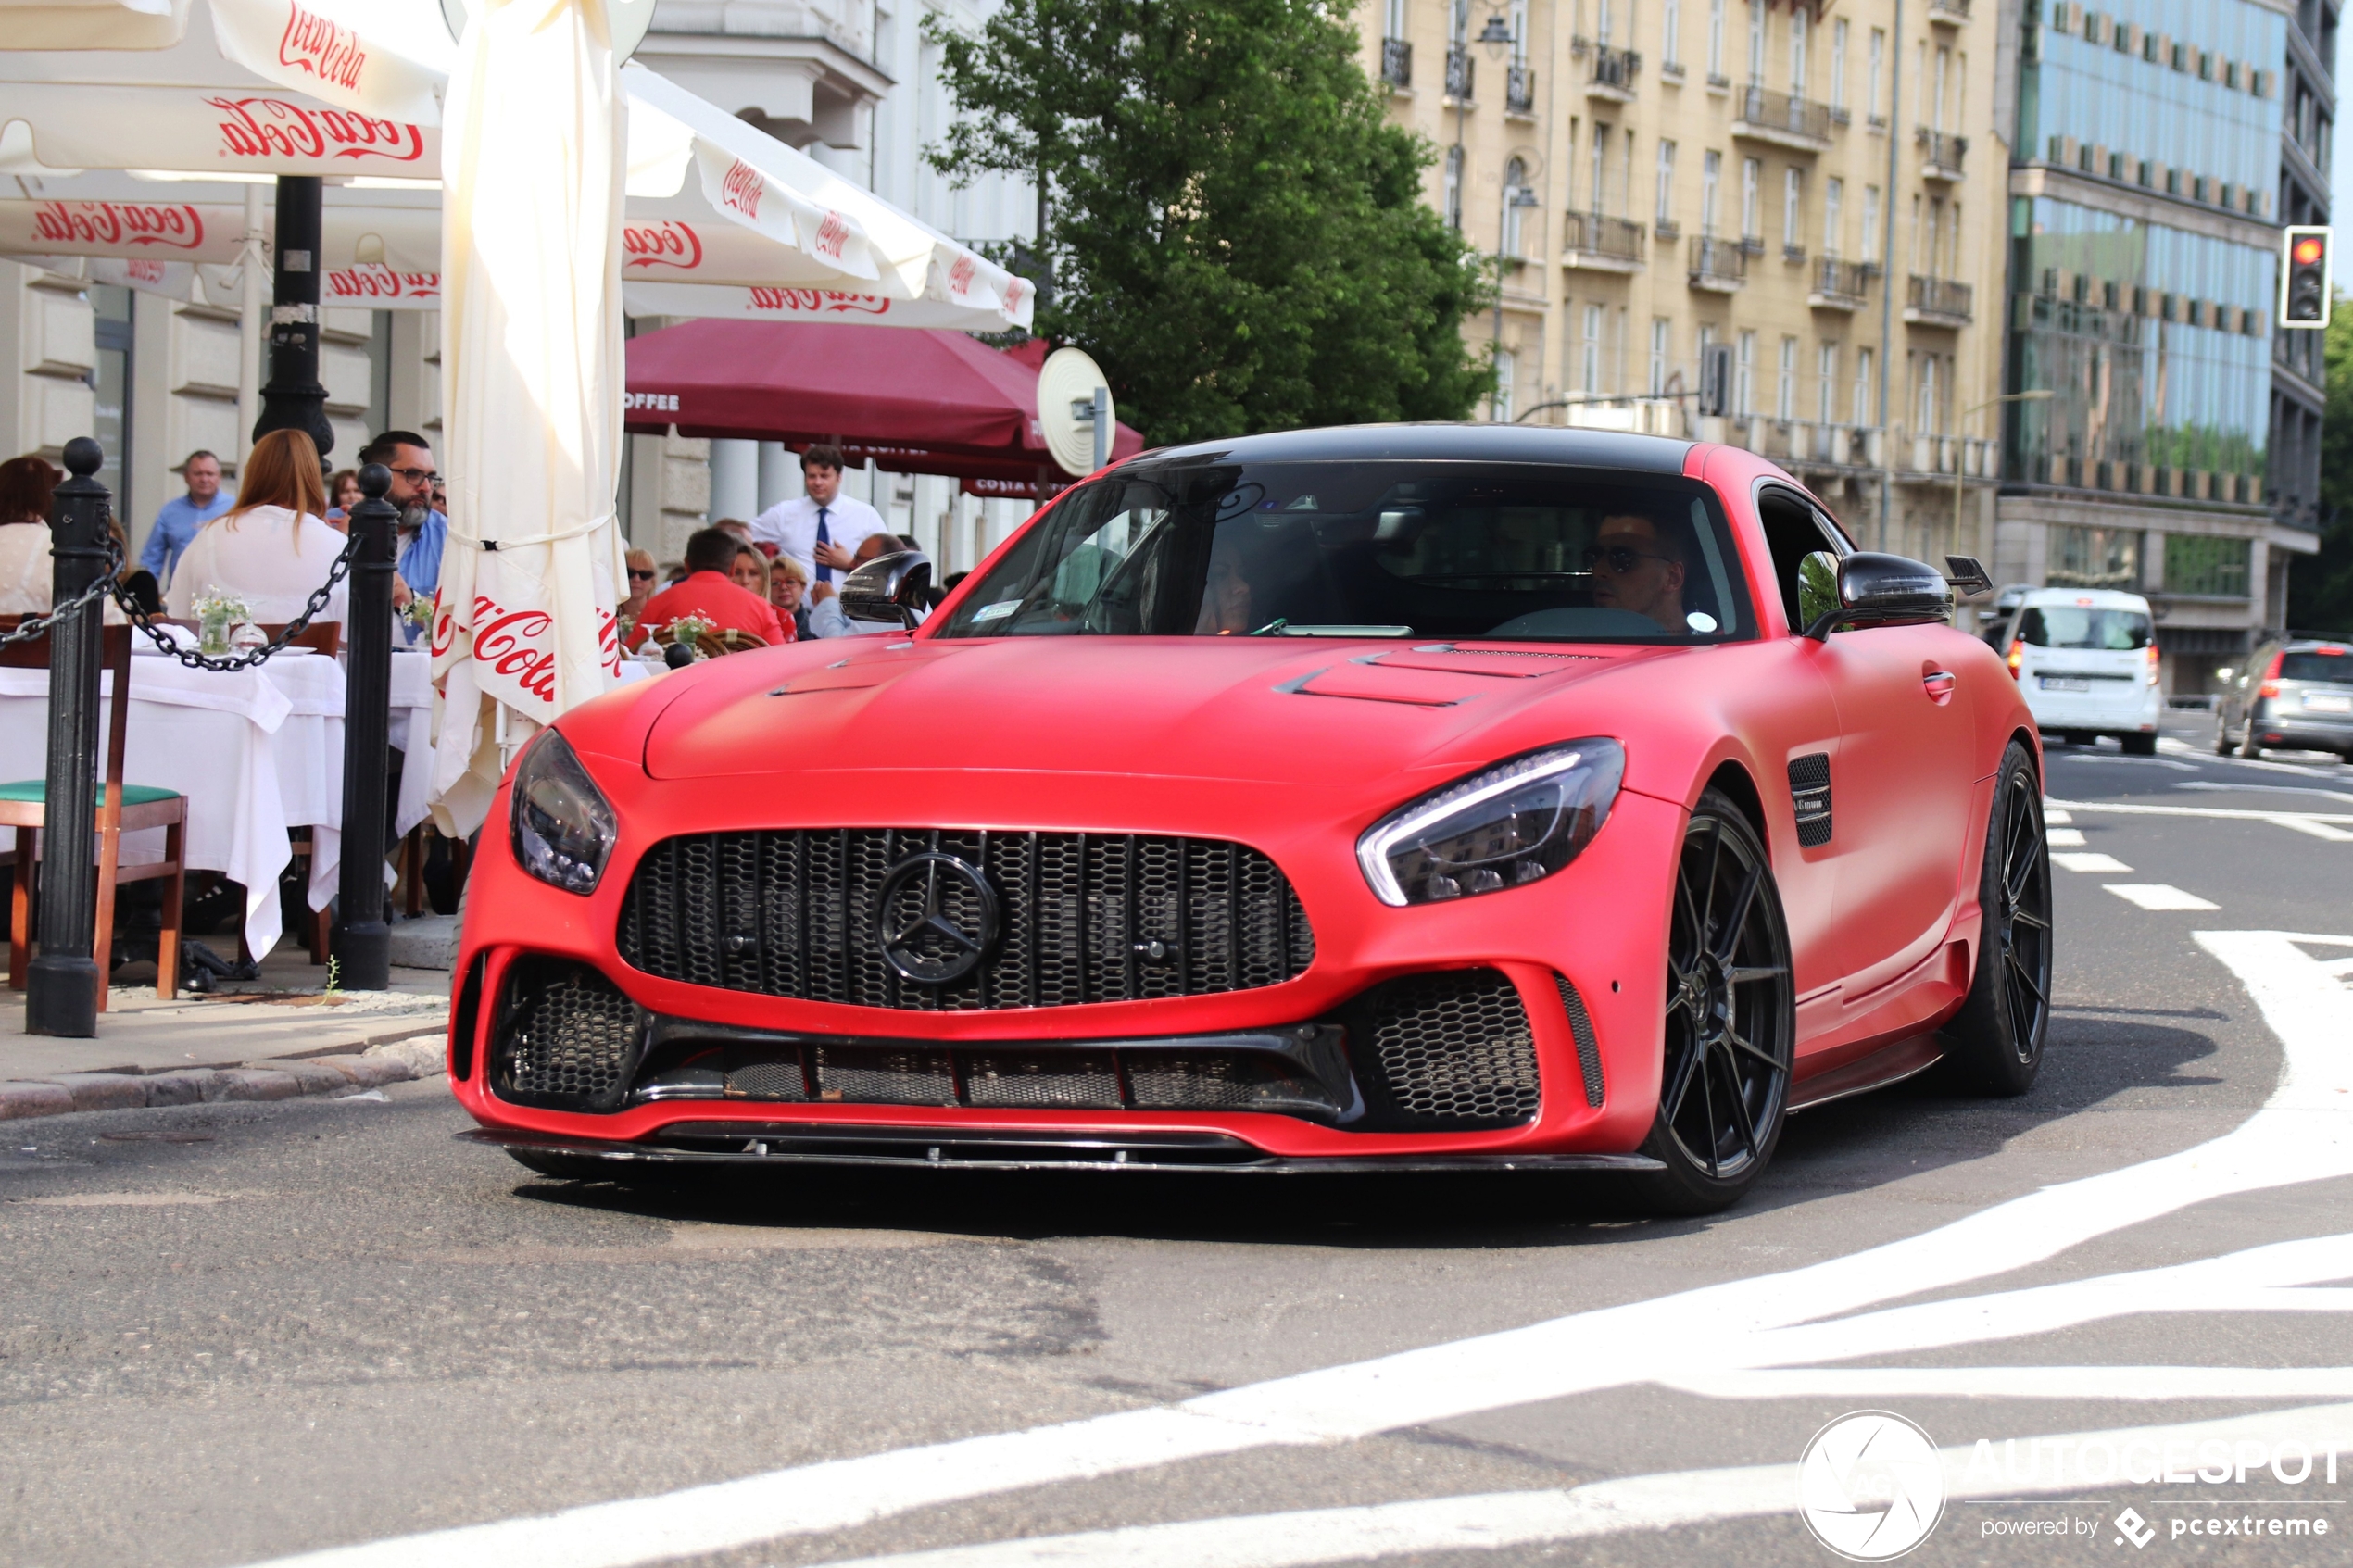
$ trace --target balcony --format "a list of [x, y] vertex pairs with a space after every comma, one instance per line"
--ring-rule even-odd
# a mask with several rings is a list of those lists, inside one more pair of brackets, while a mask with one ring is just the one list
[[1646, 238], [1642, 225], [1629, 220], [1595, 214], [1572, 212], [1566, 215], [1563, 266], [1574, 270], [1628, 274], [1642, 270]]
[[1882, 450], [1883, 433], [1874, 428], [1843, 423], [1793, 419], [1784, 420], [1767, 414], [1727, 417], [1723, 421], [1723, 441], [1796, 469], [1818, 470], [1827, 469], [1855, 470], [1878, 467]]
[[1641, 68], [1641, 55], [1631, 50], [1597, 47], [1592, 52], [1592, 65], [1586, 87], [1587, 95], [1627, 104], [1633, 101], [1635, 78]]
[[1963, 161], [1968, 146], [1967, 138], [1954, 133], [1932, 130], [1924, 126], [1916, 129], [1915, 141], [1922, 155], [1922, 177], [1929, 181], [1957, 182], [1963, 178]]
[[1968, 283], [1912, 274], [1908, 279], [1904, 319], [1909, 324], [1960, 329], [1973, 320], [1973, 290]]
[[1670, 219], [1661, 218], [1655, 220], [1652, 228], [1653, 236], [1662, 242], [1673, 243], [1680, 238], [1680, 223]]
[[1872, 272], [1869, 265], [1843, 261], [1834, 257], [1823, 257], [1815, 263], [1808, 299], [1810, 307], [1851, 312], [1863, 306]]
[[1734, 93], [1732, 136], [1809, 152], [1826, 151], [1831, 144], [1831, 118], [1827, 105], [1752, 84]]
[[1535, 87], [1535, 70], [1529, 67], [1515, 65], [1508, 68], [1505, 104], [1506, 112], [1515, 115], [1529, 115], [1533, 113]]
[[1914, 433], [1907, 441], [1900, 441], [1896, 449], [1904, 459], [1903, 470], [1910, 474], [1991, 480], [1999, 479], [1999, 442], [1994, 439]]
[[1694, 236], [1689, 243], [1689, 286], [1702, 291], [1727, 294], [1737, 292], [1744, 283], [1747, 268], [1747, 255], [1743, 248], [1717, 236]]
[[1445, 61], [1444, 94], [1448, 98], [1466, 103], [1472, 99], [1474, 83], [1474, 62], [1466, 46], [1456, 44], [1449, 48]]
[[1807, 258], [1807, 248], [1801, 244], [1792, 243], [1785, 243], [1782, 248], [1782, 257], [1785, 264], [1794, 266], [1803, 266]]
[[1381, 44], [1380, 79], [1391, 88], [1400, 91], [1410, 88], [1413, 47], [1409, 40], [1384, 38]]
[[1966, 25], [1970, 16], [1970, 0], [1929, 0], [1927, 8], [1929, 20], [1933, 24], [1951, 26]]

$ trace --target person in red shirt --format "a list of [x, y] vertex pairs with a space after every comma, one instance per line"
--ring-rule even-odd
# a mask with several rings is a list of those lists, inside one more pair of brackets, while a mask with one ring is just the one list
[[635, 650], [655, 628], [666, 627], [683, 616], [693, 615], [709, 621], [718, 633], [733, 628], [774, 646], [792, 641], [793, 633], [763, 598], [736, 585], [728, 575], [742, 542], [732, 533], [709, 527], [689, 536], [684, 552], [686, 578], [648, 599], [628, 645]]

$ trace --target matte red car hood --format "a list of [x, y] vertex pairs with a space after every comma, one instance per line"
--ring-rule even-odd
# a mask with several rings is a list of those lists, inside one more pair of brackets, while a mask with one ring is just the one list
[[644, 757], [653, 777], [678, 780], [780, 771], [922, 770], [1103, 774], [1281, 784], [1337, 784], [1382, 777], [1450, 754], [1464, 741], [1577, 683], [1645, 659], [1643, 651], [1491, 649], [1350, 640], [1057, 637], [898, 643], [871, 638], [733, 657], [693, 671], [688, 690], [668, 703], [652, 728]]

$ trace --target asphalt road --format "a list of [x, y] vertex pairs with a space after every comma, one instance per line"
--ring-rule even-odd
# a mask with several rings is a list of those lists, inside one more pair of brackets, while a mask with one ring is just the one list
[[925, 1554], [924, 1568], [1046, 1563], [1828, 1563], [1792, 1501], [1804, 1485], [1828, 1531], [1879, 1518], [1879, 1543], [1933, 1489], [1888, 1427], [1857, 1468], [1843, 1427], [1801, 1469], [1810, 1438], [1851, 1411], [1894, 1411], [1950, 1453], [1940, 1520], [1907, 1561], [1931, 1564], [2133, 1559], [2285, 1564], [2353, 1562], [2353, 770], [2326, 759], [2219, 762], [2189, 727], [2155, 759], [2053, 746], [2050, 786], [2082, 870], [2059, 870], [2057, 1012], [2044, 1077], [2022, 1100], [1971, 1102], [1919, 1083], [1801, 1114], [1752, 1198], [1706, 1222], [1644, 1221], [1570, 1179], [1121, 1179], [812, 1173], [654, 1196], [535, 1179], [496, 1152], [450, 1141], [466, 1119], [438, 1088], [404, 1085], [381, 1100], [226, 1105], [18, 1123], [0, 1151], [0, 1560], [11, 1564], [238, 1564], [337, 1548], [336, 1564], [816, 1563]]

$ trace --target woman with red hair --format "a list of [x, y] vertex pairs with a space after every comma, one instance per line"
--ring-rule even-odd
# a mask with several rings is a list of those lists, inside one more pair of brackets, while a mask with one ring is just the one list
[[29, 455], [0, 462], [0, 614], [33, 614], [48, 612], [52, 600], [53, 574], [48, 521], [54, 489], [65, 476], [41, 457]]

